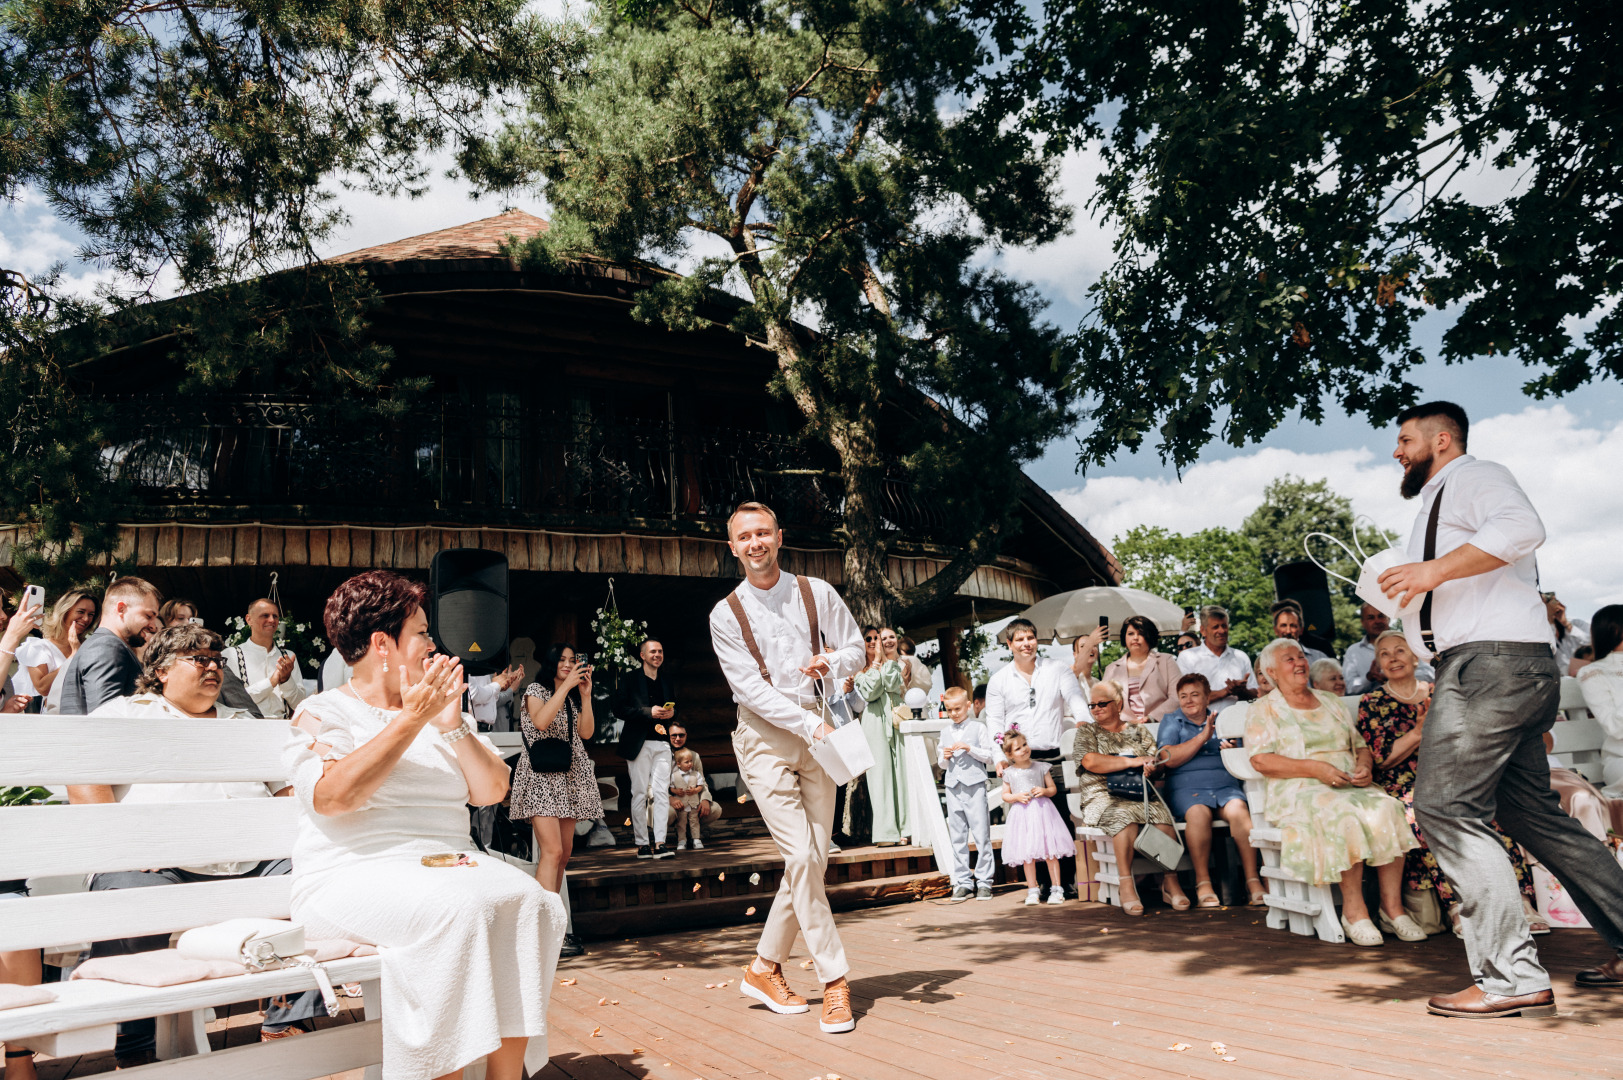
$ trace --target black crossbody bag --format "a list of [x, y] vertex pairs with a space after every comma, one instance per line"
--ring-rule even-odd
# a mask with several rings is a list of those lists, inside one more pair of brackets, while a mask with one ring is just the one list
[[565, 739], [538, 738], [532, 742], [526, 740], [527, 756], [532, 772], [539, 774], [567, 772], [572, 765], [575, 719], [573, 703], [566, 694], [562, 707], [567, 717], [567, 733]]

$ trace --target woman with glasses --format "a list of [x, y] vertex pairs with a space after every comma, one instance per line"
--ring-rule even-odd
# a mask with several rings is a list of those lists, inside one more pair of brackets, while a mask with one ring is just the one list
[[1179, 634], [1175, 648], [1175, 652], [1180, 654], [1200, 644], [1199, 636], [1187, 631]]
[[905, 779], [903, 772], [903, 741], [894, 711], [901, 702], [907, 684], [895, 629], [881, 626], [878, 630], [877, 650], [869, 657], [868, 666], [854, 677], [854, 687], [866, 702], [861, 724], [876, 764], [864, 774], [872, 815], [871, 839], [876, 846], [895, 846], [905, 843], [910, 830]]
[[[1120, 874], [1118, 887], [1123, 913], [1139, 917], [1144, 911], [1131, 870], [1135, 854], [1133, 846], [1140, 828], [1150, 824], [1175, 838], [1176, 829], [1165, 806], [1152, 796], [1147, 803], [1142, 797], [1130, 798], [1110, 793], [1105, 775], [1130, 770], [1141, 771], [1147, 784], [1156, 765], [1157, 747], [1156, 734], [1147, 726], [1128, 722], [1123, 714], [1125, 692], [1120, 684], [1105, 679], [1093, 686], [1088, 707], [1094, 722], [1079, 727], [1074, 747], [1083, 822], [1110, 835]], [[1188, 910], [1191, 905], [1174, 872], [1162, 875], [1162, 898], [1174, 910]]]
[[1134, 723], [1145, 723], [1160, 718], [1168, 709], [1176, 706], [1176, 687], [1182, 674], [1175, 658], [1158, 650], [1159, 632], [1155, 624], [1145, 616], [1132, 616], [1123, 622], [1119, 636], [1126, 653], [1105, 669], [1104, 678], [1127, 688], [1125, 713]]

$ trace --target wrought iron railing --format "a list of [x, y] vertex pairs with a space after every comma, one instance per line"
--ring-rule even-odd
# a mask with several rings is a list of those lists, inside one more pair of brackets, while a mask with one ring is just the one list
[[[844, 492], [832, 451], [811, 441], [756, 431], [693, 427], [646, 421], [601, 422], [589, 416], [490, 408], [452, 398], [430, 400], [400, 418], [345, 424], [313, 402], [244, 397], [202, 399], [140, 398], [117, 402], [115, 438], [103, 453], [107, 476], [126, 482], [141, 508], [294, 507], [313, 517], [365, 520], [425, 516], [478, 524], [571, 523], [608, 526], [657, 521], [720, 521], [742, 500], [755, 499], [773, 506], [786, 526], [830, 532], [840, 524]], [[897, 467], [884, 485], [884, 518], [896, 532], [922, 540], [944, 536], [946, 522]]]

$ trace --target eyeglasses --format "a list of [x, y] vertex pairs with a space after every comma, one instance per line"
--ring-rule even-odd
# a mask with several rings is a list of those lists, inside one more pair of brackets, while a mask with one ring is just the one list
[[1115, 701], [1105, 700], [1107, 701], [1091, 702], [1088, 705], [1088, 710], [1093, 711], [1103, 709], [1115, 704]]
[[223, 658], [217, 655], [212, 656], [198, 655], [182, 655], [176, 657], [176, 660], [188, 662], [200, 670], [219, 670], [223, 668]]

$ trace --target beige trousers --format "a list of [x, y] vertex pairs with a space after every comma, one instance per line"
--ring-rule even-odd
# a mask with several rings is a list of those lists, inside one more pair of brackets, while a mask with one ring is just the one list
[[799, 735], [768, 722], [741, 705], [732, 739], [740, 769], [765, 823], [785, 861], [784, 872], [763, 929], [757, 953], [766, 961], [784, 964], [789, 960], [797, 933], [803, 935], [820, 981], [828, 983], [846, 976], [849, 968], [825, 891], [825, 878], [837, 787], [811, 755], [808, 743]]

